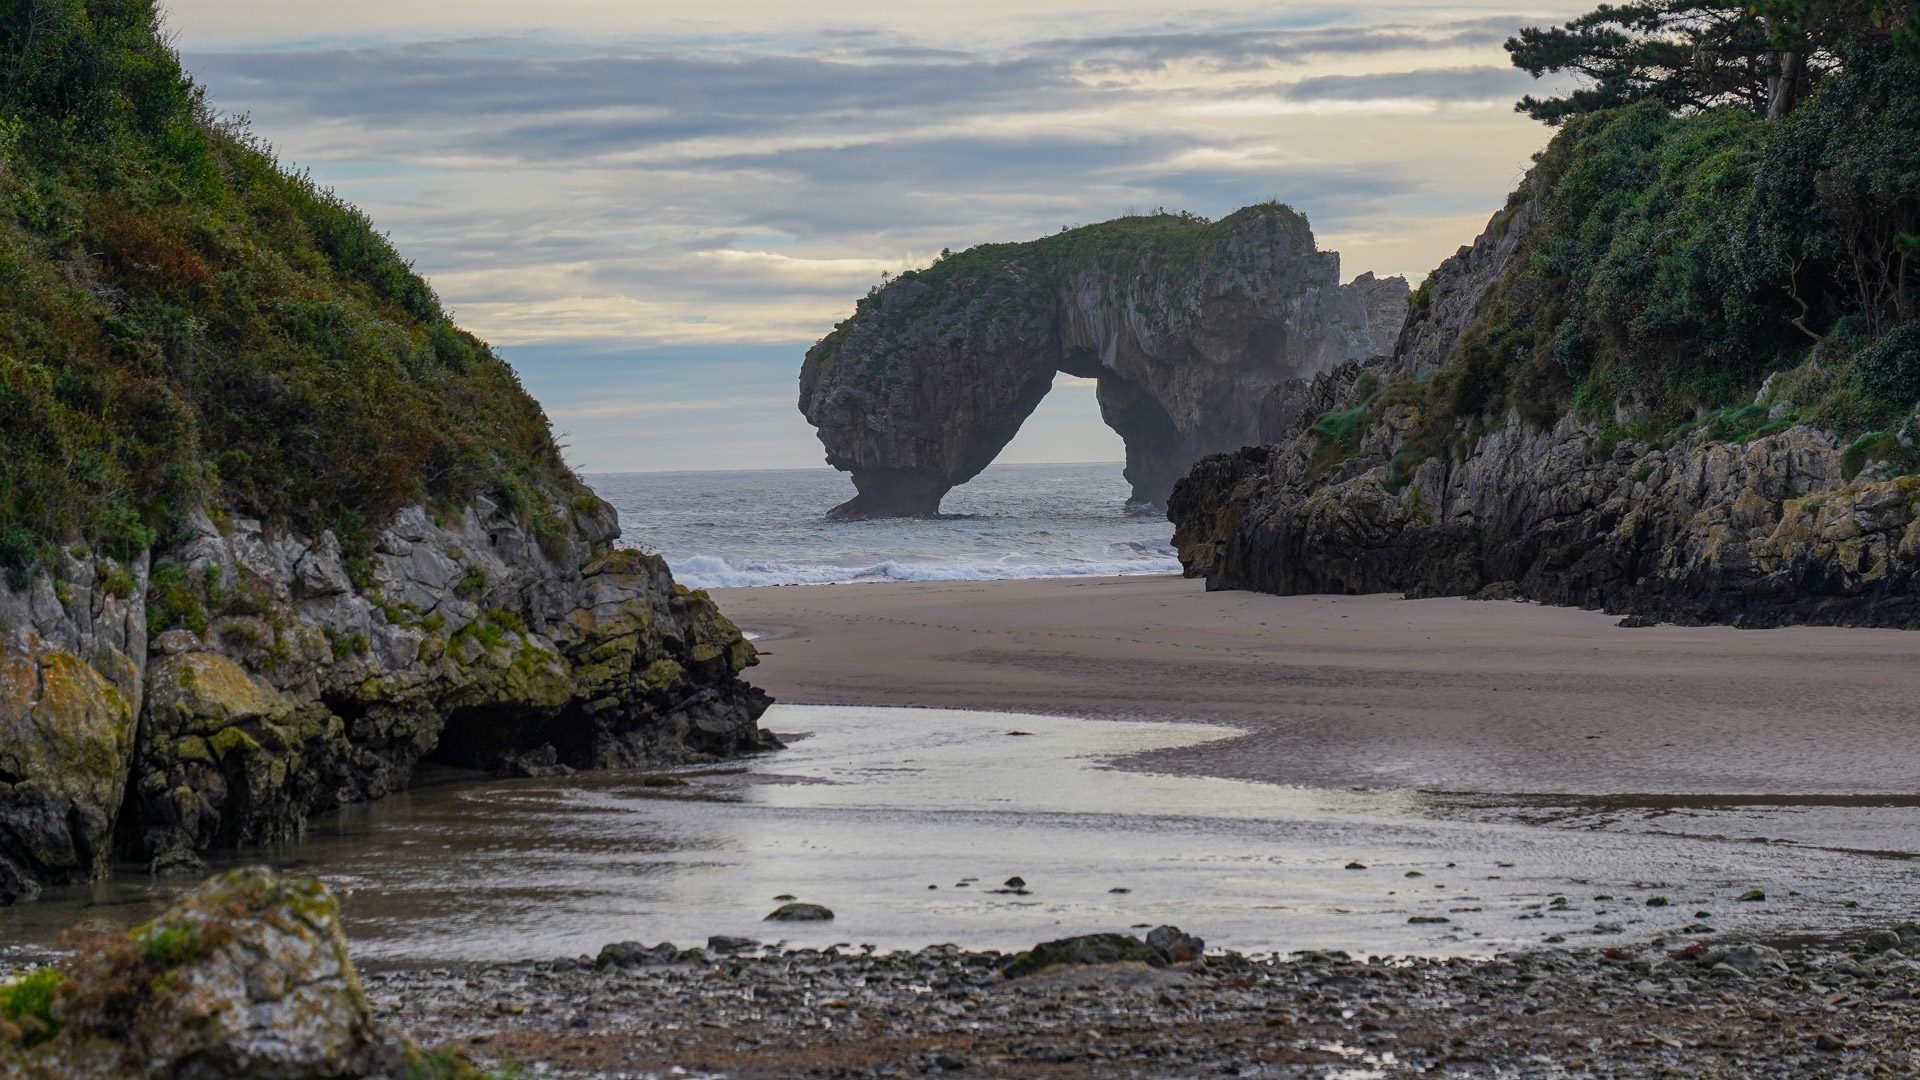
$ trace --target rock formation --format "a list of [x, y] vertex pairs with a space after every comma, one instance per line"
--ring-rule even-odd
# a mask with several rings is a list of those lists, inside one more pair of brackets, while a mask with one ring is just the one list
[[349, 557], [331, 533], [309, 538], [195, 511], [174, 543], [131, 565], [71, 552], [20, 590], [0, 590], [0, 901], [35, 895], [40, 885], [76, 883], [102, 873], [115, 856], [163, 868], [196, 865], [203, 850], [279, 839], [297, 831], [309, 815], [401, 789], [421, 761], [520, 773], [714, 759], [772, 744], [755, 724], [769, 700], [738, 676], [758, 659], [752, 647], [705, 595], [675, 585], [662, 559], [609, 546], [619, 533], [611, 506], [588, 495], [553, 509], [561, 534], [538, 537], [521, 520], [482, 499], [463, 507], [408, 507], [377, 535], [371, 552]]
[[259, 868], [226, 873], [207, 882], [152, 923], [133, 929], [97, 928], [77, 941], [78, 951], [63, 967], [32, 974], [47, 1001], [10, 1023], [0, 1019], [0, 1071], [29, 1080], [132, 1080], [139, 1077], [208, 1080], [386, 1080], [479, 1077], [479, 1071], [455, 1056], [426, 1052], [403, 1034], [376, 1021], [348, 954], [335, 899], [314, 878], [282, 878]]
[[1161, 504], [1177, 478], [1199, 457], [1259, 440], [1288, 396], [1277, 389], [1386, 348], [1384, 328], [1397, 327], [1408, 295], [1404, 279], [1364, 277], [1350, 286], [1340, 285], [1338, 253], [1318, 251], [1305, 218], [1281, 204], [1244, 209], [1216, 223], [1175, 215], [1126, 218], [1027, 243], [981, 246], [903, 275], [861, 300], [854, 315], [808, 352], [800, 378], [800, 407], [826, 447], [828, 463], [851, 474], [859, 495], [831, 512], [839, 518], [936, 514], [943, 495], [989, 465], [1049, 390], [1057, 372], [1095, 380], [1102, 417], [1125, 441], [1133, 501]]
[[[1566, 412], [1542, 425], [1511, 411], [1489, 430], [1458, 420], [1442, 445], [1420, 442], [1420, 379], [1445, 362], [1464, 329], [1485, 314], [1484, 301], [1532, 221], [1531, 202], [1516, 199], [1473, 245], [1445, 262], [1416, 297], [1394, 356], [1343, 365], [1318, 377], [1297, 397], [1294, 420], [1272, 443], [1203, 459], [1176, 487], [1167, 507], [1187, 575], [1206, 577], [1209, 589], [1254, 589], [1278, 593], [1404, 591], [1410, 596], [1508, 595], [1687, 623], [1719, 622], [1756, 627], [1803, 623], [1907, 627], [1920, 624], [1920, 478], [1869, 460], [1852, 461], [1832, 431], [1800, 424], [1749, 438], [1727, 438], [1710, 418], [1659, 441], [1624, 437], [1619, 425]], [[1775, 399], [1769, 383], [1749, 410], [1763, 421], [1793, 408]], [[1349, 417], [1350, 435], [1329, 421]], [[1900, 431], [1910, 446], [1916, 419]]]

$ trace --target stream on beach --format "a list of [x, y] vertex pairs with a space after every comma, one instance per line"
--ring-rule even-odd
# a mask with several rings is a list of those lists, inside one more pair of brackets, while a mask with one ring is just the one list
[[[1252, 952], [1339, 948], [1358, 953], [1482, 954], [1554, 940], [1597, 945], [1746, 934], [1847, 932], [1885, 926], [1920, 911], [1912, 859], [1920, 843], [1918, 799], [1559, 799], [1309, 788], [1127, 769], [1129, 754], [1233, 739], [1233, 727], [945, 710], [776, 705], [763, 721], [789, 748], [728, 766], [682, 771], [683, 787], [635, 772], [507, 781], [461, 776], [314, 820], [303, 839], [237, 859], [319, 876], [340, 895], [355, 957], [372, 968], [576, 956], [624, 939], [691, 946], [719, 933], [814, 947], [844, 942], [894, 950], [944, 942], [1010, 950], [1064, 935], [1175, 923], [1216, 945]], [[88, 918], [142, 920], [191, 879], [157, 881], [123, 867], [111, 882], [0, 910], [0, 966], [34, 959], [69, 925]], [[781, 895], [830, 907], [832, 923], [765, 923]]]

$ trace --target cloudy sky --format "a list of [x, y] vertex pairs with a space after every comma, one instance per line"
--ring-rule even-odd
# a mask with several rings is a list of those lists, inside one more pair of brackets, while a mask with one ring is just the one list
[[[1346, 277], [1367, 270], [1417, 279], [1476, 233], [1546, 139], [1546, 129], [1510, 111], [1532, 80], [1506, 66], [1500, 42], [1521, 25], [1562, 20], [1591, 5], [1218, 3], [1180, 12], [1131, 0], [861, 0], [656, 2], [627, 0], [172, 0], [168, 22], [183, 56], [221, 110], [246, 114], [283, 157], [364, 208], [428, 277], [461, 322], [497, 345], [551, 414], [575, 464], [588, 471], [819, 466], [822, 451], [794, 405], [800, 356], [883, 274], [923, 265], [942, 248], [1018, 240], [1161, 205], [1213, 217], [1276, 196], [1308, 214], [1322, 247], [1341, 251]], [[1119, 441], [1100, 425], [1089, 384], [1063, 379], [1002, 460], [1118, 460]]]

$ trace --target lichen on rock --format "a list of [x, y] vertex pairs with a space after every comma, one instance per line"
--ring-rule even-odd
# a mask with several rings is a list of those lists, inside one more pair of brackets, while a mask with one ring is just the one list
[[456, 511], [406, 507], [377, 535], [356, 582], [332, 533], [309, 537], [249, 520], [189, 513], [183, 537], [155, 552], [157, 586], [142, 567], [129, 596], [110, 599], [116, 637], [77, 624], [42, 573], [23, 592], [0, 587], [0, 610], [17, 613], [0, 658], [0, 901], [33, 896], [41, 884], [79, 882], [103, 872], [112, 855], [163, 870], [197, 869], [204, 851], [295, 836], [310, 815], [400, 790], [422, 761], [507, 773], [671, 764], [717, 759], [778, 745], [754, 723], [770, 702], [740, 677], [758, 658], [752, 646], [705, 594], [678, 587], [661, 558], [608, 545], [619, 535], [610, 506], [589, 497], [570, 509], [557, 543], [484, 499]]
[[70, 937], [73, 953], [58, 971], [48, 1015], [10, 1037], [0, 1032], [0, 1072], [28, 1080], [352, 1080], [477, 1073], [471, 1067], [425, 1052], [404, 1035], [376, 1021], [349, 956], [335, 900], [314, 877], [280, 877], [261, 867], [215, 876], [152, 923], [132, 929], [94, 927]]

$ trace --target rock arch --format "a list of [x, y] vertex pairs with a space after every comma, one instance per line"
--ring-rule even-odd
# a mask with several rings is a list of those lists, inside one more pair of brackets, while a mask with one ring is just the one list
[[899, 277], [860, 301], [854, 314], [808, 352], [800, 377], [800, 407], [826, 447], [828, 464], [851, 473], [858, 495], [829, 513], [842, 518], [933, 515], [945, 494], [989, 465], [1046, 395], [1057, 372], [1095, 380], [1102, 419], [1124, 439], [1133, 501], [1162, 504], [1177, 479], [1201, 456], [1263, 441], [1263, 432], [1284, 428], [1297, 388], [1340, 362], [1390, 350], [1407, 304], [1404, 278], [1339, 280], [1339, 254], [1318, 250], [1304, 216], [1271, 202], [1242, 210], [1214, 224], [1180, 214], [1125, 218], [1022, 244], [984, 245]]

